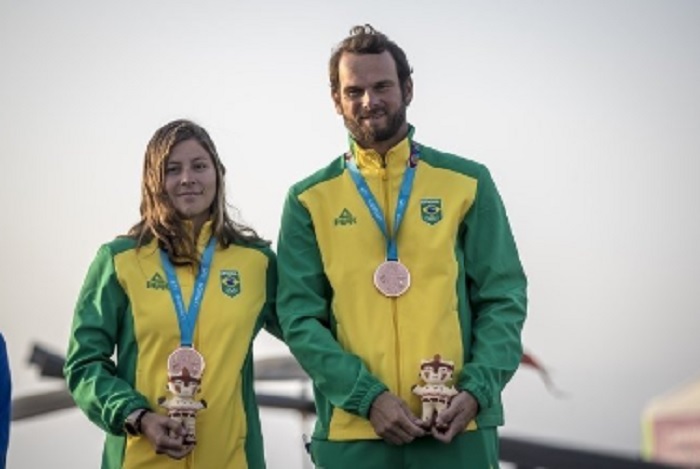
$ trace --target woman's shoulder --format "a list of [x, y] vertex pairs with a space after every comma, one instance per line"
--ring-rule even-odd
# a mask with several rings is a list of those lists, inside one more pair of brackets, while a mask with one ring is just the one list
[[271, 246], [271, 242], [258, 238], [256, 239], [239, 239], [231, 241], [231, 242], [227, 249], [238, 250], [245, 250], [254, 253], [258, 253], [263, 255], [270, 260], [274, 261], [276, 256]]
[[125, 235], [120, 235], [110, 241], [105, 243], [100, 246], [100, 251], [106, 252], [114, 256], [122, 253], [136, 248], [138, 244], [137, 240], [135, 238]]

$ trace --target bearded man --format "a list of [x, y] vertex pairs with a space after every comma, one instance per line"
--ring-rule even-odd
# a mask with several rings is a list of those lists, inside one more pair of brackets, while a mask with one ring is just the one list
[[[414, 95], [411, 67], [402, 48], [369, 25], [355, 27], [333, 52], [329, 66], [332, 99], [349, 132], [349, 149], [326, 167], [292, 186], [284, 207], [278, 244], [278, 314], [288, 347], [313, 380], [318, 417], [310, 449], [316, 467], [327, 469], [374, 469], [419, 467], [488, 469], [498, 467], [498, 427], [504, 423], [501, 392], [519, 365], [522, 353], [521, 332], [526, 314], [526, 279], [501, 199], [486, 166], [418, 143], [405, 115]], [[453, 363], [456, 394], [433, 421], [421, 421], [421, 398], [410, 391], [417, 384], [422, 361], [438, 355]]]

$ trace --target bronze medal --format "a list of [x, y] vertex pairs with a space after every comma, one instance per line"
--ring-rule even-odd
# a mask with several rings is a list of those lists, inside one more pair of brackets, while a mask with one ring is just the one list
[[168, 376], [170, 377], [181, 376], [186, 373], [190, 378], [201, 380], [205, 366], [204, 360], [202, 356], [198, 351], [191, 347], [180, 347], [171, 353], [168, 359]]
[[374, 274], [374, 283], [376, 287], [384, 296], [391, 297], [396, 297], [400, 296], [406, 292], [410, 286], [411, 281], [410, 272], [401, 262], [397, 261], [387, 260], [378, 266]]

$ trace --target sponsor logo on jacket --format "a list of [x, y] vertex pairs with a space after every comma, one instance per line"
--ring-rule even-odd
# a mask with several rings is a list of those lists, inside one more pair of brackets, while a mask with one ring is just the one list
[[159, 289], [164, 290], [168, 289], [168, 285], [164, 278], [158, 273], [155, 273], [151, 278], [146, 284], [146, 288], [151, 289]]
[[338, 225], [342, 226], [356, 224], [356, 219], [354, 215], [346, 208], [344, 208], [340, 215], [334, 220], [334, 223], [337, 227]]

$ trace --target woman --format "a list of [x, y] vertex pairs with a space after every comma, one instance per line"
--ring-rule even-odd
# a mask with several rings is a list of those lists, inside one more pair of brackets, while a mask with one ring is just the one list
[[260, 422], [253, 389], [252, 341], [261, 326], [281, 338], [274, 310], [276, 283], [275, 257], [269, 247], [252, 229], [233, 222], [226, 212], [224, 169], [212, 140], [203, 128], [187, 120], [176, 120], [157, 130], [146, 149], [143, 173], [141, 219], [126, 235], [102, 246], [90, 268], [77, 303], [65, 368], [66, 381], [76, 402], [89, 418], [107, 432], [101, 468], [265, 468]]

